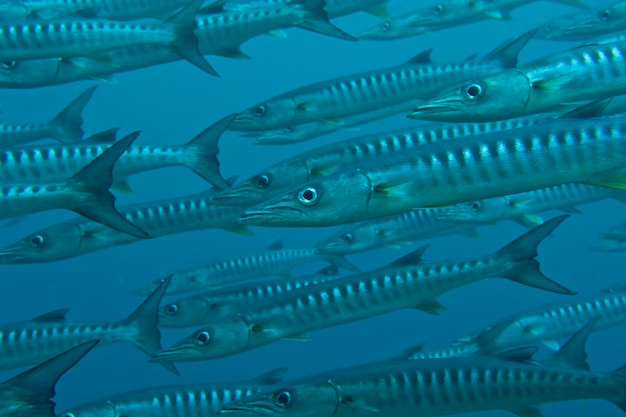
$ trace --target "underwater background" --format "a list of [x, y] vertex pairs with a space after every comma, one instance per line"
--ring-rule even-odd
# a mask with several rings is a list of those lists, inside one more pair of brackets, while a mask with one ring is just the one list
[[[245, 43], [241, 49], [253, 59], [241, 61], [212, 56], [207, 57], [222, 78], [211, 77], [184, 61], [115, 75], [115, 82], [89, 81], [36, 89], [0, 91], [1, 118], [7, 122], [47, 120], [88, 86], [100, 85], [83, 113], [86, 134], [120, 126], [120, 137], [135, 130], [143, 131], [136, 144], [182, 144], [223, 116], [242, 110], [260, 101], [296, 87], [342, 75], [396, 65], [431, 47], [433, 61], [459, 61], [477, 52], [480, 57], [505, 40], [513, 38], [548, 19], [577, 10], [547, 1], [538, 1], [512, 11], [513, 21], [489, 20], [400, 40], [348, 42], [297, 29], [288, 29], [286, 40], [264, 35]], [[156, 385], [247, 380], [276, 367], [289, 366], [286, 378], [387, 358], [416, 343], [427, 343], [427, 347], [442, 347], [501, 318], [539, 306], [591, 296], [603, 289], [624, 281], [624, 254], [592, 252], [587, 248], [600, 232], [626, 219], [626, 207], [617, 201], [608, 200], [579, 207], [584, 214], [571, 216], [538, 248], [543, 274], [581, 294], [570, 297], [544, 292], [501, 279], [489, 279], [451, 291], [438, 300], [449, 309], [435, 317], [416, 310], [405, 310], [354, 323], [313, 332], [309, 342], [286, 340], [219, 360], [176, 364], [183, 376], [171, 375], [130, 344], [107, 345], [90, 353], [57, 383], [57, 413], [71, 406], [117, 393]], [[169, 273], [217, 258], [261, 250], [279, 237], [287, 247], [309, 247], [331, 236], [338, 228], [253, 228], [255, 236], [242, 236], [222, 230], [203, 230], [147, 240], [49, 264], [1, 265], [0, 321], [18, 322], [62, 307], [71, 307], [67, 319], [105, 321], [126, 317], [143, 299], [128, 295], [129, 291]], [[244, 179], [272, 164], [304, 150], [360, 134], [422, 124], [400, 115], [314, 140], [287, 146], [256, 146], [236, 132], [227, 131], [221, 137], [219, 158], [223, 176]], [[118, 195], [117, 206], [191, 194], [208, 188], [207, 183], [185, 168], [175, 167], [136, 175], [129, 179], [135, 195]], [[493, 252], [527, 230], [514, 222], [507, 221], [491, 226], [480, 226], [478, 240], [456, 235], [431, 240], [425, 260], [464, 258]], [[626, 332], [620, 327], [592, 334], [588, 344], [589, 362], [593, 370], [612, 370], [626, 363]], [[29, 216], [20, 224], [0, 229], [0, 248], [34, 231], [75, 216], [72, 212], [52, 211]], [[543, 405], [545, 416], [618, 416], [623, 412], [606, 401], [585, 401]], [[384, 265], [425, 243], [417, 242], [400, 250], [382, 249], [347, 257], [364, 271]], [[520, 53], [520, 64], [571, 47], [576, 43], [533, 40]], [[360, 13], [333, 20], [336, 25], [354, 35], [381, 21], [371, 15]], [[189, 333], [190, 329], [164, 329], [162, 343], [165, 348]], [[419, 0], [390, 0], [389, 9], [393, 15], [413, 9]], [[295, 274], [317, 271], [322, 263], [295, 269]], [[19, 371], [0, 371], [0, 380], [8, 379]], [[480, 412], [482, 416], [509, 415], [503, 411]], [[612, 2], [588, 0], [593, 8]], [[552, 211], [543, 218], [560, 214]]]

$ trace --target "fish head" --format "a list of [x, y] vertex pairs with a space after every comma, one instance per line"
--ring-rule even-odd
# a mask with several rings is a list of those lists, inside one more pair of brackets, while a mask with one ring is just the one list
[[567, 25], [563, 25], [553, 38], [560, 38], [564, 40], [579, 40], [594, 34], [602, 35], [608, 32], [612, 28], [617, 29], [623, 27], [626, 16], [626, 2], [621, 2], [608, 7], [582, 15], [578, 18], [568, 22]]
[[296, 101], [291, 97], [278, 97], [260, 103], [239, 113], [229, 125], [229, 130], [244, 131], [262, 131], [266, 130], [279, 129], [297, 124], [298, 123], [294, 123], [298, 107]]
[[80, 223], [67, 222], [55, 225], [29, 235], [14, 243], [8, 247], [0, 250], [0, 264], [24, 264], [52, 262], [72, 257], [84, 253], [81, 249], [84, 240], [86, 236], [84, 230]]
[[185, 327], [197, 324], [209, 323], [219, 317], [223, 305], [217, 304], [212, 304], [207, 297], [199, 296], [192, 296], [169, 303], [159, 308], [159, 325], [165, 327]]
[[59, 413], [56, 417], [124, 417], [124, 414], [120, 411], [112, 401], [99, 401], [88, 404], [75, 407], [76, 408]]
[[506, 211], [507, 205], [507, 199], [503, 197], [490, 198], [492, 199], [477, 200], [453, 205], [449, 207], [441, 208], [436, 215], [437, 219], [444, 221], [459, 222], [485, 223], [500, 220]]
[[62, 61], [56, 58], [54, 59], [28, 60], [22, 61], [6, 61], [0, 62], [0, 88], [30, 88], [51, 85], [56, 83]]
[[590, 250], [597, 252], [621, 252], [626, 251], [626, 234], [617, 239], [618, 238], [610, 238], [602, 236], [590, 245]]
[[219, 358], [224, 357], [247, 350], [250, 344], [250, 338], [251, 334], [255, 330], [243, 318], [237, 315], [224, 317], [210, 325], [197, 330], [189, 336], [181, 340], [172, 346], [160, 352], [150, 360], [153, 362], [177, 362], [194, 361]]
[[387, 40], [398, 39], [413, 36], [427, 32], [427, 28], [412, 24], [411, 20], [405, 19], [398, 19], [394, 20], [388, 20], [367, 30], [359, 36], [360, 39], [375, 40]]
[[463, 122], [483, 122], [499, 120], [520, 116], [525, 114], [529, 100], [532, 86], [528, 78], [522, 73], [515, 70], [510, 70], [484, 79], [465, 83], [414, 109], [408, 118], [438, 121]]
[[316, 250], [321, 253], [354, 253], [373, 249], [391, 243], [391, 238], [392, 230], [381, 223], [375, 220], [371, 222], [365, 222], [354, 225], [350, 225], [342, 229], [328, 239], [316, 246]]
[[296, 143], [310, 139], [317, 136], [317, 129], [312, 128], [309, 124], [286, 126], [279, 129], [260, 132], [249, 132], [242, 134], [243, 137], [255, 137], [254, 144], [259, 145], [271, 145]]
[[341, 395], [339, 390], [331, 381], [309, 382], [302, 380], [288, 385], [284, 385], [259, 392], [224, 405], [218, 415], [222, 417], [287, 417], [291, 416], [304, 417], [333, 417], [341, 403]]
[[301, 227], [316, 227], [329, 226], [349, 223], [355, 221], [367, 208], [371, 191], [370, 183], [365, 175], [360, 175], [357, 170], [352, 171], [348, 170], [326, 176], [293, 189], [287, 193], [264, 202], [244, 211], [240, 215], [239, 222], [247, 225]]
[[255, 175], [213, 196], [212, 200], [214, 204], [235, 205], [241, 204], [250, 206], [267, 200], [279, 194], [286, 192], [299, 184], [308, 182], [310, 179], [310, 171], [306, 165], [299, 159], [292, 159], [286, 162], [278, 164]]

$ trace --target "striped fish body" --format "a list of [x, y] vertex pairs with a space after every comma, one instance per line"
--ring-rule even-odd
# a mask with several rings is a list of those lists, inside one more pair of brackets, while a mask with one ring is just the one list
[[594, 398], [610, 401], [625, 409], [626, 381], [624, 368], [608, 373], [549, 367], [488, 358], [455, 358], [447, 359], [393, 361], [363, 365], [329, 372], [287, 383], [224, 406], [222, 414], [229, 417], [246, 417], [254, 415], [307, 416], [315, 415], [309, 410], [316, 404], [317, 416], [336, 416], [345, 417], [369, 415], [405, 417], [403, 416], [436, 416], [497, 409], [506, 410], [517, 414], [529, 415], [531, 410], [535, 416], [539, 411], [534, 407], [543, 403]]
[[[370, 12], [374, 13], [379, 12], [384, 12], [388, 0], [326, 0], [325, 10], [327, 11], [329, 18], [334, 18], [362, 11]], [[272, 7], [283, 6], [290, 2], [287, 0], [260, 0], [258, 1], [239, 0], [228, 2], [226, 8], [230, 10], [241, 11], [249, 9], [260, 9]]]
[[129, 20], [140, 19], [151, 17], [163, 18], [177, 9], [186, 5], [189, 1], [181, 0], [81, 0], [76, 1], [62, 0], [20, 0], [20, 4], [27, 10], [29, 18], [54, 19], [70, 16], [79, 12], [93, 9], [98, 18], [112, 20]]
[[61, 126], [47, 122], [42, 123], [18, 124], [0, 124], [0, 148], [8, 147], [47, 138], [63, 138], [66, 132], [66, 130]]
[[412, 353], [404, 357], [400, 357], [400, 359], [414, 360], [433, 359], [445, 359], [463, 357], [468, 357], [477, 354], [480, 350], [478, 345], [471, 343], [465, 343], [461, 344], [457, 344], [446, 348], [425, 350], [420, 348], [418, 349], [412, 349]]
[[623, 175], [618, 169], [626, 164], [626, 119], [620, 116], [605, 118], [588, 119], [575, 122], [562, 120], [509, 131], [504, 135], [496, 133], [428, 144], [402, 154], [376, 158], [321, 178], [245, 211], [241, 215], [241, 222], [248, 224], [304, 227], [343, 224], [390, 215], [418, 207], [443, 206], [555, 186], [564, 183], [577, 182], [618, 187], [623, 183]]
[[[0, 263], [39, 263], [52, 262], [82, 255], [88, 253], [138, 241], [135, 237], [110, 229], [92, 221], [76, 219], [57, 224], [29, 235], [0, 251]], [[122, 207], [119, 212], [126, 219], [141, 225], [153, 237], [211, 228], [221, 228], [244, 234], [249, 233], [245, 227], [233, 224], [233, 219], [245, 208], [241, 206], [216, 206], [210, 203], [212, 192], [205, 192], [190, 196]]]

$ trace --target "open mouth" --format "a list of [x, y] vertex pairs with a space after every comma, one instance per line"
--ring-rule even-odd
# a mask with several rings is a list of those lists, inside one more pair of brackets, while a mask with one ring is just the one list
[[441, 103], [441, 104], [434, 103], [414, 108], [412, 112], [406, 117], [413, 119], [420, 119], [425, 116], [432, 114], [437, 114], [454, 111], [456, 107], [450, 104]]
[[300, 217], [301, 213], [297, 210], [291, 207], [283, 206], [276, 206], [276, 207], [247, 210], [241, 213], [237, 222], [244, 224], [256, 224], [261, 225], [268, 222], [287, 221], [293, 220], [296, 216]]

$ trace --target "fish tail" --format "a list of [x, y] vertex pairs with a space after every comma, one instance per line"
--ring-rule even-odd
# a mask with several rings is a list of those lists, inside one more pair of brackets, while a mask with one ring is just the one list
[[358, 39], [348, 34], [331, 23], [328, 19], [328, 14], [325, 8], [326, 4], [326, 0], [293, 0], [288, 4], [300, 6], [308, 12], [308, 16], [293, 25], [306, 30], [345, 40], [357, 41]]
[[192, 161], [190, 168], [205, 180], [220, 190], [224, 190], [230, 187], [229, 183], [220, 175], [220, 165], [217, 156], [219, 152], [218, 142], [222, 134], [236, 115], [233, 114], [222, 119], [212, 125], [195, 137], [185, 145], [185, 149], [191, 154], [189, 160]]
[[562, 215], [549, 220], [527, 232], [513, 241], [497, 252], [497, 256], [501, 257], [505, 262], [513, 262], [517, 265], [505, 277], [509, 279], [533, 287], [556, 293], [565, 294], [576, 294], [574, 292], [543, 275], [540, 270], [540, 264], [536, 259], [538, 246], [560, 223], [566, 219], [570, 215]]
[[484, 60], [489, 61], [498, 61], [506, 68], [513, 68], [517, 65], [519, 52], [534, 36], [537, 30], [532, 30], [527, 32], [512, 40], [509, 40], [498, 46], [485, 56]]
[[79, 142], [82, 140], [84, 133], [82, 126], [83, 122], [82, 115], [82, 111], [93, 95], [97, 86], [92, 86], [82, 93], [57, 114], [54, 118], [50, 120], [49, 124], [58, 127], [58, 140], [63, 143], [68, 144]]
[[195, 34], [196, 24], [195, 16], [205, 0], [193, 0], [182, 9], [166, 20], [166, 24], [172, 25], [175, 36], [175, 40], [170, 46], [173, 52], [202, 70], [213, 76], [220, 77], [214, 68], [207, 62], [198, 49], [198, 40]]
[[[161, 336], [158, 326], [159, 306], [164, 295], [171, 280], [171, 276], [164, 279], [137, 309], [128, 317], [121, 322], [121, 325], [132, 330], [134, 335], [130, 341], [148, 355], [152, 357], [163, 349], [160, 342]], [[162, 362], [163, 366], [172, 373], [179, 375], [178, 371], [172, 363], [168, 362]]]
[[147, 233], [137, 226], [131, 223], [118, 212], [115, 207], [115, 198], [109, 191], [113, 181], [112, 171], [115, 164], [120, 157], [137, 137], [140, 132], [135, 132], [116, 142], [105, 151], [68, 180], [67, 185], [75, 191], [77, 202], [70, 209], [83, 216], [119, 231], [141, 238], [149, 237]]
[[22, 404], [25, 410], [19, 414], [25, 416], [54, 415], [55, 403], [50, 400], [55, 396], [55, 386], [59, 379], [64, 374], [71, 368], [97, 344], [99, 340], [94, 340], [78, 345], [16, 376], [0, 385], [9, 392], [17, 393], [17, 398], [12, 398], [12, 402], [16, 404]]
[[619, 380], [621, 397], [616, 400], [612, 400], [613, 403], [623, 411], [626, 412], [626, 365], [624, 365], [610, 373]]

